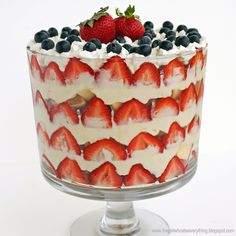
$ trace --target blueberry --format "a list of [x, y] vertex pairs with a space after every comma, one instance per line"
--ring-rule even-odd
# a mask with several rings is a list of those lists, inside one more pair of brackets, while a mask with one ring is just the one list
[[187, 31], [187, 33], [194, 32], [192, 31], [197, 32], [199, 31], [195, 28], [189, 28]]
[[53, 40], [49, 39], [45, 39], [45, 41], [44, 39], [41, 45], [42, 49], [49, 50], [53, 48], [54, 48], [55, 45]]
[[156, 37], [156, 33], [151, 29], [146, 29], [145, 32], [145, 34], [151, 34], [152, 38], [155, 38]]
[[152, 41], [153, 37], [151, 33], [145, 32], [144, 35], [145, 36], [149, 37]]
[[123, 47], [124, 48], [129, 52], [131, 52], [131, 50], [133, 47], [129, 44], [124, 44]]
[[117, 36], [116, 39], [119, 43], [126, 43], [126, 41], [123, 36]]
[[102, 48], [102, 44], [101, 41], [95, 38], [94, 38], [89, 41], [93, 43], [94, 43], [98, 49], [101, 49]]
[[63, 41], [59, 41], [56, 45], [56, 51], [59, 53], [65, 52], [69, 52], [71, 48], [71, 46], [69, 42], [65, 40], [61, 40]]
[[184, 30], [186, 33], [188, 29], [187, 26], [183, 25], [179, 25], [177, 28], [178, 33], [179, 32], [183, 30]]
[[74, 35], [79, 36], [80, 34], [78, 30], [77, 29], [73, 29], [69, 32], [67, 32], [71, 35]]
[[85, 51], [87, 51], [91, 52], [96, 50], [97, 48], [95, 44], [91, 42], [87, 42], [83, 47], [84, 52]]
[[158, 47], [161, 41], [162, 40], [156, 39], [158, 40], [154, 40], [152, 43], [152, 48], [154, 48]]
[[187, 47], [188, 46], [190, 42], [188, 37], [186, 36], [180, 36], [176, 38], [175, 43], [176, 46], [181, 46], [181, 45], [185, 47]]
[[171, 31], [174, 27], [173, 23], [169, 21], [166, 21], [163, 23], [163, 27], [169, 28]]
[[176, 37], [175, 35], [171, 35], [167, 37], [166, 40], [171, 41], [171, 42], [175, 41]]
[[111, 42], [113, 43], [108, 44], [107, 49], [107, 53], [113, 52], [114, 53], [120, 54], [122, 50], [122, 47], [119, 43], [115, 42]]
[[154, 24], [150, 21], [146, 21], [144, 24], [144, 28], [147, 29], [153, 29], [154, 28]]
[[62, 32], [67, 32], [69, 35], [72, 30], [70, 27], [69, 27], [63, 27], [62, 30]]
[[49, 37], [53, 37], [58, 35], [58, 32], [56, 28], [52, 27], [48, 29], [48, 31]]
[[138, 47], [132, 47], [130, 51], [130, 53], [139, 53], [139, 49], [141, 48]]
[[151, 54], [152, 50], [151, 46], [147, 44], [144, 44], [140, 46], [138, 52], [140, 54], [145, 56], [149, 56]]
[[138, 45], [149, 44], [151, 44], [152, 40], [151, 41], [150, 37], [146, 36], [141, 37], [138, 41]]
[[200, 43], [200, 38], [196, 35], [190, 35], [192, 36], [188, 37], [191, 43], [197, 42], [195, 43]]
[[166, 33], [166, 37], [173, 35], [176, 36], [176, 32], [175, 32], [171, 30]]
[[48, 38], [48, 34], [43, 31], [39, 31], [41, 32], [37, 32], [34, 36], [34, 39], [36, 43], [40, 43], [44, 40]]
[[69, 35], [66, 40], [71, 44], [75, 41], [77, 41], [81, 42], [81, 40], [78, 36], [74, 35]]
[[159, 32], [160, 34], [164, 33], [167, 34], [170, 30], [170, 29], [166, 27], [162, 27]]
[[61, 32], [60, 38], [64, 39], [68, 37], [69, 35], [70, 34], [66, 31], [62, 31], [62, 34]]
[[49, 34], [48, 31], [44, 30], [39, 31], [42, 32], [46, 33], [49, 38]]
[[168, 51], [172, 49], [173, 47], [173, 46], [172, 42], [168, 41], [169, 40], [165, 40], [161, 42], [159, 46], [160, 48]]
[[192, 31], [186, 35], [189, 37], [193, 35], [195, 35], [199, 37], [200, 39], [201, 37], [200, 33], [199, 33], [195, 31]]

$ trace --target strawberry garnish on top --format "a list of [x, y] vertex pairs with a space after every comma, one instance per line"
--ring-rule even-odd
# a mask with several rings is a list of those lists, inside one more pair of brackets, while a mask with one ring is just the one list
[[117, 56], [114, 56], [109, 59], [108, 59], [106, 63], [105, 62], [96, 74], [96, 78], [95, 76], [97, 82], [110, 81], [123, 81], [124, 84], [130, 85], [132, 81], [132, 74], [129, 68], [125, 62], [121, 57]]
[[84, 159], [89, 160], [96, 161], [100, 161], [110, 159], [115, 161], [120, 160], [125, 160], [127, 157], [126, 153], [125, 148], [123, 145], [112, 139], [101, 139], [103, 140], [96, 141], [96, 142], [89, 145], [84, 149]]
[[178, 60], [179, 59], [175, 59], [171, 61], [163, 68], [164, 75], [163, 80], [165, 85], [167, 85], [181, 81], [186, 80], [187, 76], [187, 72], [186, 68], [183, 63]]
[[107, 11], [109, 7], [104, 7], [106, 8], [100, 8], [100, 10], [94, 14], [91, 18], [81, 23], [80, 24], [80, 37], [86, 41], [89, 41], [94, 38], [98, 39], [103, 43], [108, 43], [115, 39], [116, 33], [116, 28], [114, 20], [107, 12]]
[[132, 155], [133, 152], [137, 150], [145, 150], [146, 148], [153, 147], [156, 149], [157, 153], [162, 153], [163, 151], [163, 147], [161, 141], [156, 137], [146, 132], [141, 132], [141, 133], [136, 136], [136, 137], [132, 139], [128, 146], [127, 150], [128, 150], [129, 155]]
[[118, 18], [115, 19], [116, 28], [116, 32], [117, 36], [121, 35], [122, 36], [126, 36], [130, 38], [134, 41], [138, 39], [143, 36], [145, 31], [144, 27], [140, 21], [138, 16], [134, 14], [135, 12], [135, 6], [133, 6], [129, 5], [129, 6], [124, 13], [121, 13], [119, 9], [116, 9], [116, 13], [118, 17]]
[[111, 128], [112, 126], [111, 116], [111, 112], [109, 108], [104, 103], [100, 98], [94, 97], [89, 103], [83, 112], [81, 118], [83, 125], [87, 127], [98, 128]]
[[115, 111], [114, 117], [114, 121], [119, 125], [126, 124], [130, 121], [132, 121], [134, 123], [144, 122], [147, 121], [151, 120], [151, 118], [148, 106], [147, 106], [140, 102], [136, 99], [133, 98], [133, 99], [122, 104], [116, 112]]
[[31, 72], [33, 77], [39, 80], [43, 80], [43, 73], [41, 68], [39, 64], [36, 56], [34, 55], [32, 55], [31, 58], [30, 66]]
[[197, 100], [197, 95], [195, 87], [193, 83], [191, 83], [188, 88], [187, 88], [181, 93], [180, 100], [180, 110], [183, 111], [184, 111], [189, 108], [194, 104], [196, 104]]
[[179, 106], [175, 99], [171, 98], [172, 97], [168, 97], [166, 98], [162, 98], [157, 101], [152, 110], [152, 118], [162, 117], [177, 116], [179, 113]]
[[124, 184], [127, 186], [131, 186], [144, 184], [148, 184], [153, 183], [156, 181], [156, 177], [143, 167], [142, 164], [137, 164], [133, 166], [132, 167], [128, 175], [124, 177]]
[[156, 66], [152, 63], [146, 62], [145, 64], [144, 62], [134, 74], [133, 78], [133, 82], [136, 86], [137, 85], [141, 84], [146, 86], [151, 85], [158, 87], [160, 87], [160, 73]]
[[62, 85], [65, 83], [64, 79], [63, 74], [60, 69], [58, 65], [54, 62], [50, 62], [47, 67], [44, 73], [44, 75], [43, 80], [45, 81], [49, 80], [50, 81], [54, 81]]
[[185, 168], [183, 164], [180, 159], [176, 156], [174, 157], [173, 157], [162, 174], [159, 178], [159, 182], [161, 183], [167, 181], [169, 179], [173, 179], [171, 178], [177, 177], [185, 172]]
[[87, 73], [92, 76], [94, 75], [94, 72], [92, 68], [88, 65], [80, 60], [81, 59], [75, 58], [71, 58], [69, 62], [66, 67], [64, 72], [65, 82], [69, 84], [78, 79], [81, 75], [82, 74]]
[[91, 172], [89, 176], [89, 181], [90, 179], [91, 184], [99, 186], [110, 187], [114, 187], [118, 188], [121, 187], [122, 183], [122, 177], [118, 175], [118, 174], [116, 171], [116, 167], [112, 164], [110, 162], [106, 162]]

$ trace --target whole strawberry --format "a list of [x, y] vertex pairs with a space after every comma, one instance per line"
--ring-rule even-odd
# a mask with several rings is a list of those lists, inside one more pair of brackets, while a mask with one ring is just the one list
[[99, 39], [102, 43], [106, 43], [110, 42], [115, 39], [116, 33], [116, 28], [114, 20], [107, 12], [107, 11], [109, 7], [104, 7], [106, 8], [101, 8], [100, 11], [96, 12], [91, 18], [81, 23], [80, 24], [80, 34], [82, 39], [86, 41], [89, 41], [94, 38]]
[[122, 36], [126, 36], [130, 38], [134, 41], [143, 36], [145, 31], [144, 27], [140, 21], [139, 18], [139, 16], [135, 15], [134, 16], [135, 10], [135, 6], [132, 7], [130, 4], [129, 6], [124, 13], [121, 13], [119, 9], [116, 9], [116, 13], [118, 17], [118, 18], [115, 19], [116, 29], [116, 34], [117, 36], [121, 35]]

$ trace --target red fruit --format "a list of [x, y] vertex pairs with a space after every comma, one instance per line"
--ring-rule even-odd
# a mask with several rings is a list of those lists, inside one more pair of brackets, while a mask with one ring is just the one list
[[96, 141], [96, 142], [89, 145], [84, 149], [84, 159], [89, 160], [95, 161], [99, 161], [106, 160], [106, 158], [104, 154], [104, 150], [106, 152], [109, 152], [109, 160], [110, 158], [115, 161], [120, 160], [125, 160], [127, 157], [125, 149], [123, 145], [112, 139], [101, 139], [103, 140]]
[[65, 83], [64, 79], [63, 74], [60, 69], [58, 65], [54, 62], [50, 62], [47, 67], [44, 73], [44, 77], [43, 80], [45, 81], [50, 80], [55, 81], [60, 84], [65, 84]]
[[156, 177], [143, 167], [142, 164], [137, 164], [133, 166], [132, 167], [129, 173], [124, 179], [124, 184], [127, 186], [131, 186], [144, 184], [148, 184], [153, 183], [156, 181]]
[[199, 117], [194, 117], [188, 126], [188, 133], [191, 134], [196, 133], [200, 126], [200, 121]]
[[160, 87], [160, 73], [156, 66], [154, 64], [146, 62], [147, 63], [143, 63], [135, 73], [133, 77], [133, 81], [135, 85], [141, 84], [144, 85], [153, 85], [159, 87]]
[[150, 113], [148, 107], [137, 100], [133, 98], [133, 99], [124, 103], [123, 104], [115, 113], [114, 116], [114, 121], [119, 125], [126, 124], [130, 121], [132, 121], [134, 123], [136, 123], [143, 122], [151, 120]]
[[181, 81], [186, 80], [187, 76], [187, 72], [186, 68], [183, 63], [178, 60], [179, 59], [174, 59], [165, 66], [164, 65], [163, 73], [164, 71], [164, 76], [163, 81], [165, 85], [166, 85], [177, 82]]
[[200, 83], [199, 91], [198, 92], [197, 99], [198, 103], [203, 97], [204, 91], [204, 87], [203, 78]]
[[110, 128], [112, 127], [111, 114], [109, 109], [100, 98], [94, 97], [89, 103], [86, 108], [82, 114], [81, 118], [83, 125], [87, 127], [98, 128]]
[[103, 65], [96, 74], [96, 79], [99, 83], [99, 81], [103, 82], [104, 80], [113, 81], [123, 81], [124, 84], [130, 85], [132, 81], [132, 74], [129, 68], [126, 64], [124, 60], [118, 56], [113, 56], [104, 64]]
[[36, 129], [37, 129], [37, 133], [38, 137], [42, 142], [44, 144], [49, 145], [49, 137], [47, 133], [40, 123], [38, 123]]
[[116, 9], [116, 12], [118, 16], [119, 17], [115, 19], [116, 29], [116, 31], [117, 35], [126, 36], [130, 38], [134, 41], [138, 39], [143, 36], [145, 31], [144, 27], [138, 18], [140, 18], [138, 16], [134, 15], [135, 11], [135, 6], [131, 7], [133, 6], [129, 5], [124, 14], [119, 11], [119, 9]]
[[43, 80], [43, 73], [41, 68], [39, 64], [36, 56], [34, 55], [32, 55], [31, 58], [31, 62], [30, 66], [32, 75], [35, 79], [42, 80]]
[[164, 144], [165, 148], [169, 148], [173, 145], [177, 144], [183, 141], [185, 137], [185, 129], [180, 126], [177, 122], [174, 122], [170, 127], [168, 132], [164, 139]]
[[48, 163], [48, 164], [56, 176], [57, 178], [61, 179], [61, 176], [60, 176], [55, 168], [51, 162], [45, 154], [41, 157]]
[[115, 23], [112, 17], [107, 13], [108, 7], [104, 8], [101, 8], [99, 12], [95, 13], [94, 14], [91, 19], [85, 21], [80, 24], [80, 37], [86, 41], [89, 41], [94, 38], [100, 39], [99, 40], [103, 43], [108, 43], [114, 40], [116, 35], [116, 28]]
[[67, 119], [68, 122], [73, 124], [77, 124], [79, 123], [79, 119], [77, 113], [67, 104], [69, 103], [64, 102], [58, 105], [53, 107], [50, 112], [50, 119], [52, 122], [55, 121], [57, 116], [63, 115], [65, 119]]
[[71, 151], [78, 155], [80, 155], [80, 148], [76, 140], [70, 131], [64, 127], [62, 127], [57, 130], [51, 135], [50, 144], [51, 147], [58, 150], [69, 152]]
[[42, 95], [39, 90], [37, 90], [35, 96], [35, 103], [36, 105], [41, 104], [44, 106], [47, 111], [48, 111], [48, 107], [47, 104], [43, 98]]
[[121, 187], [122, 183], [122, 179], [121, 176], [119, 176], [114, 165], [113, 166], [110, 162], [106, 162], [91, 172], [89, 176], [89, 181], [90, 179], [91, 184], [101, 186], [110, 187], [114, 187], [118, 188]]
[[133, 152], [137, 150], [144, 150], [149, 147], [155, 147], [157, 151], [158, 152], [162, 153], [163, 151], [163, 147], [161, 141], [156, 137], [146, 132], [141, 132], [141, 133], [136, 136], [136, 137], [132, 139], [128, 146], [127, 150], [128, 150], [129, 155], [132, 155]]
[[199, 51], [197, 51], [194, 57], [192, 57], [189, 63], [191, 69], [192, 68], [197, 66], [198, 63], [202, 69], [203, 68], [204, 62], [204, 57], [201, 49], [200, 51]]
[[190, 86], [181, 93], [180, 102], [180, 109], [182, 112], [189, 108], [194, 102], [196, 105], [197, 99], [197, 95], [195, 87], [193, 83], [191, 83]]
[[153, 109], [152, 110], [152, 118], [162, 117], [177, 116], [179, 113], [179, 106], [177, 102], [173, 98], [169, 97], [165, 98], [162, 98], [157, 101]]
[[161, 183], [178, 176], [184, 173], [185, 169], [184, 165], [183, 164], [180, 159], [176, 156], [171, 159], [171, 160], [168, 164], [166, 168], [162, 174], [159, 178], [159, 182]]
[[87, 73], [91, 75], [92, 76], [94, 75], [94, 71], [93, 70], [90, 66], [85, 63], [81, 61], [77, 58], [71, 58], [65, 69], [64, 74], [65, 79], [66, 83], [72, 83], [72, 82], [80, 77], [82, 73]]
[[88, 182], [85, 178], [83, 171], [81, 169], [76, 161], [77, 160], [71, 160], [70, 158], [66, 157], [59, 165], [57, 168], [57, 172], [61, 179], [62, 178], [67, 180], [71, 180], [73, 182], [85, 184], [89, 183]]

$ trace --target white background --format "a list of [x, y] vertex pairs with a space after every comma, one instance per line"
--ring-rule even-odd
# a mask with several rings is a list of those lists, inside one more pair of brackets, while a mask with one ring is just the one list
[[145, 1], [141, 0], [133, 1], [122, 0], [98, 1], [88, 0], [84, 1], [74, 0], [68, 1], [52, 0], [30, 1], [24, 0], [18, 1], [0, 0], [0, 50], [2, 55], [0, 61], [0, 103], [1, 107], [0, 124], [0, 141], [1, 145], [0, 166], [0, 236], [64, 236], [67, 229], [75, 218], [89, 211], [103, 206], [103, 202], [90, 201], [69, 196], [54, 189], [46, 183], [40, 173], [36, 139], [33, 117], [33, 111], [25, 48], [26, 44], [36, 31], [54, 26], [60, 28], [64, 26], [74, 26], [89, 16], [101, 6], [110, 5], [112, 10], [116, 7], [123, 9], [130, 3], [135, 3], [138, 14], [142, 15], [142, 21], [151, 20], [159, 26], [165, 20], [171, 20], [177, 24], [184, 23], [191, 27], [198, 27], [203, 34], [207, 35], [209, 43], [209, 53], [205, 92], [205, 96], [200, 147], [200, 160], [198, 172], [192, 181], [185, 187], [173, 193], [157, 198], [136, 202], [137, 206], [152, 210], [163, 216], [173, 228], [235, 228], [235, 234], [219, 234], [223, 235], [236, 235], [236, 198], [235, 189], [236, 183], [236, 76], [236, 46], [235, 13], [236, 5], [234, 0], [215, 1], [197, 0], [193, 1], [185, 0], [167, 0], [163, 1], [151, 0]]

